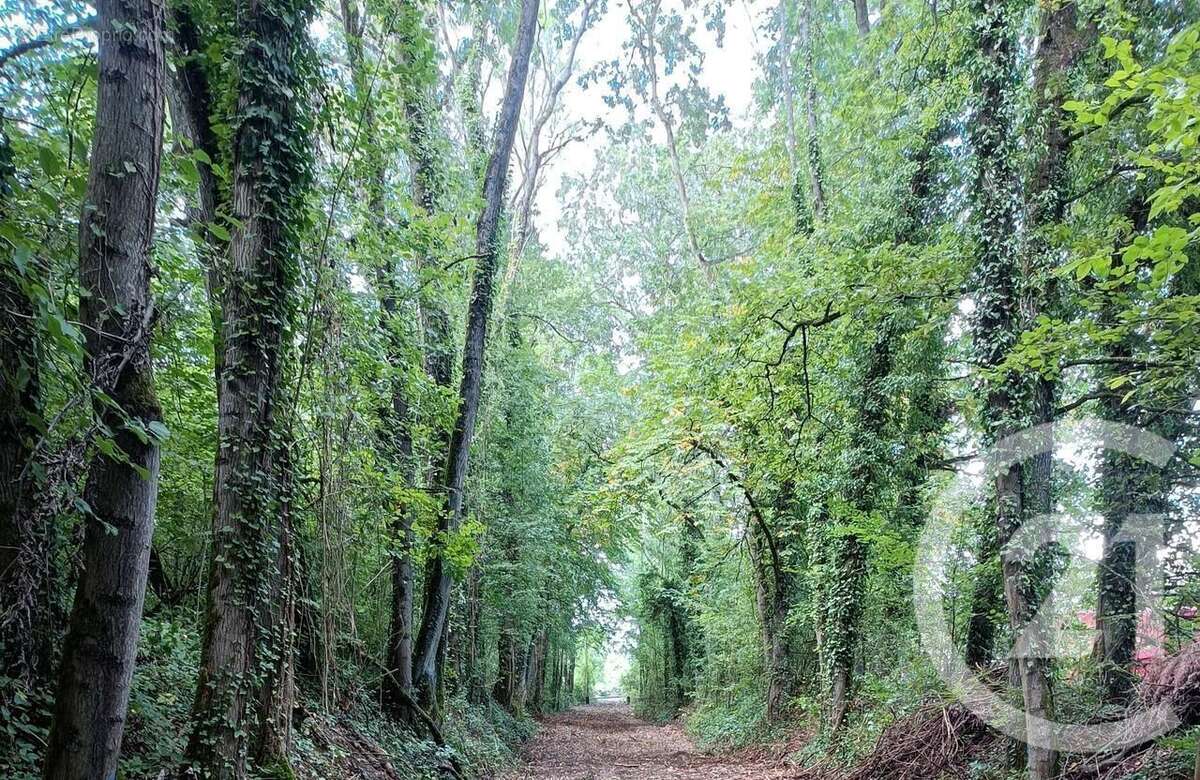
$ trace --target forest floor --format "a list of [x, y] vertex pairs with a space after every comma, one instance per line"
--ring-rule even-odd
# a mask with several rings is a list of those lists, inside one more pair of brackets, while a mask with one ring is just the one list
[[786, 765], [765, 762], [760, 758], [742, 754], [709, 755], [699, 751], [678, 723], [656, 724], [636, 718], [629, 706], [623, 703], [599, 703], [580, 706], [541, 720], [537, 735], [525, 751], [525, 764], [503, 776], [504, 780], [657, 780], [661, 777], [682, 780], [768, 780], [793, 776]]

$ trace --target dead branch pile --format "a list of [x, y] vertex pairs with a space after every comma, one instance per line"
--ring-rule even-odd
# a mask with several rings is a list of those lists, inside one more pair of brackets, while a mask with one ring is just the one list
[[941, 777], [952, 778], [966, 777], [970, 761], [990, 749], [997, 740], [983, 721], [961, 704], [947, 705], [939, 703], [926, 706], [892, 724], [882, 735], [873, 752], [863, 761], [840, 775], [839, 780], [877, 780], [882, 777], [891, 780], [930, 780]]
[[1177, 653], [1153, 665], [1139, 686], [1139, 692], [1143, 701], [1149, 706], [1164, 702], [1169, 703], [1174, 709], [1177, 717], [1187, 726], [1200, 724], [1200, 643], [1192, 643]]

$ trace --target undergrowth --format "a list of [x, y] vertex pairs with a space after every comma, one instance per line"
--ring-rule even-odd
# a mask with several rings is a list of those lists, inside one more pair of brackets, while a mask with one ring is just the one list
[[[324, 711], [301, 685], [295, 714], [289, 767], [253, 768], [250, 776], [261, 779], [284, 777], [299, 780], [337, 780], [348, 777], [414, 780], [436, 780], [438, 767], [454, 759], [470, 777], [489, 777], [516, 763], [518, 746], [532, 736], [536, 726], [530, 718], [514, 716], [493, 703], [474, 705], [457, 695], [446, 702], [444, 732], [448, 748], [416, 737], [384, 716], [364, 687], [351, 686], [361, 692], [348, 695], [335, 712]], [[118, 777], [122, 780], [151, 780], [176, 766], [185, 748], [199, 653], [199, 635], [182, 627], [192, 625], [193, 620], [157, 615], [144, 618]], [[0, 778], [7, 780], [39, 780], [51, 709], [50, 690], [23, 691], [10, 681], [0, 677]]]

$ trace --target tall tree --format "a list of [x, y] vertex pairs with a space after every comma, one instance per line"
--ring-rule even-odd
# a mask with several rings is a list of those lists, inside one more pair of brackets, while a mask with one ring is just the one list
[[[385, 346], [386, 361], [393, 374], [388, 380], [388, 401], [379, 413], [379, 444], [392, 478], [404, 485], [417, 484], [411, 398], [403, 371], [410, 354], [406, 347], [408, 331], [407, 312], [398, 287], [398, 278], [404, 269], [401, 259], [390, 252], [392, 234], [385, 205], [387, 157], [378, 154], [368, 160], [364, 185], [373, 237], [383, 253], [376, 266], [375, 283], [380, 310], [378, 327]], [[412, 687], [412, 639], [415, 535], [413, 530], [414, 510], [406, 501], [394, 507], [392, 527], [396, 548], [390, 551], [392, 592], [385, 675], [381, 683], [384, 705], [395, 717], [408, 718]], [[350, 0], [342, 0], [342, 16], [352, 80], [363, 134], [375, 136], [379, 74], [366, 59], [365, 37], [369, 21], [367, 9]], [[433, 163], [430, 151], [414, 152], [414, 192], [422, 209], [434, 209], [439, 201], [434, 189], [439, 185], [433, 172], [426, 170]], [[409, 84], [424, 72], [406, 66], [404, 91], [410, 122], [421, 122], [420, 128], [410, 126], [409, 141], [414, 147], [431, 142], [424, 124], [428, 106], [413, 103], [422, 92]], [[406, 64], [418, 58], [412, 51], [422, 21], [417, 5], [405, 2], [399, 18], [401, 55]], [[441, 306], [440, 301], [427, 297], [427, 305], [418, 308], [424, 313]], [[449, 325], [443, 314], [436, 316], [435, 335]], [[434, 342], [430, 348], [442, 349]]]
[[150, 256], [155, 222], [164, 122], [164, 7], [155, 0], [100, 0], [97, 5], [99, 34], [97, 106], [87, 188], [79, 224], [80, 318], [86, 332], [86, 371], [93, 397], [98, 451], [91, 464], [84, 495], [87, 506], [82, 568], [63, 652], [44, 778], [115, 778], [135, 662], [148, 570], [160, 465], [159, 441], [166, 433], [154, 387], [149, 344], [155, 312], [150, 286], [152, 271]]
[[235, 221], [222, 285], [222, 347], [212, 552], [200, 671], [186, 760], [190, 771], [217, 778], [244, 778], [248, 753], [266, 746], [261, 737], [267, 714], [262, 701], [276, 683], [281, 655], [290, 653], [290, 642], [280, 641], [274, 621], [284, 617], [273, 606], [272, 598], [287, 572], [281, 571], [281, 552], [287, 544], [285, 475], [280, 474], [281, 437], [277, 422], [293, 301], [297, 224], [308, 189], [310, 162], [307, 115], [294, 96], [303, 92], [308, 45], [306, 29], [313, 5], [305, 0], [245, 0], [238, 5], [239, 76], [233, 125], [232, 210]]
[[[686, 118], [683, 114], [684, 106], [678, 105], [681, 101], [677, 90], [667, 90], [660, 80], [660, 57], [665, 57], [669, 63], [677, 56], [677, 52], [660, 53], [664, 32], [675, 27], [675, 20], [662, 14], [662, 0], [650, 0], [644, 4], [631, 0], [629, 4], [630, 15], [635, 23], [634, 32], [634, 46], [640, 59], [648, 87], [646, 91], [650, 105], [665, 135], [672, 176], [679, 202], [684, 231], [690, 250], [702, 267], [710, 263], [700, 246], [692, 211], [692, 204], [684, 172], [678, 135]], [[680, 118], [674, 117], [674, 110], [680, 111]], [[668, 73], [673, 68], [668, 64]]]
[[483, 185], [484, 206], [476, 225], [476, 265], [468, 311], [458, 412], [448, 450], [444, 476], [445, 502], [438, 516], [437, 539], [429, 559], [423, 603], [422, 619], [414, 650], [414, 679], [418, 705], [437, 713], [438, 657], [449, 612], [452, 577], [442, 547], [459, 527], [463, 516], [466, 478], [482, 388], [483, 363], [496, 274], [499, 261], [499, 228], [510, 157], [517, 129], [537, 24], [538, 0], [523, 0], [520, 24], [498, 122], [494, 148], [490, 157]]
[[[979, 0], [975, 6], [975, 104], [970, 136], [974, 155], [975, 174], [973, 207], [978, 246], [975, 273], [974, 347], [981, 365], [991, 370], [1001, 367], [1015, 343], [1021, 327], [1019, 276], [1019, 249], [1016, 239], [1019, 198], [1016, 151], [1012, 142], [1017, 64], [1013, 6], [1005, 0]], [[1003, 587], [1011, 626], [1016, 633], [1034, 617], [1036, 579], [1023, 560], [1006, 547], [1028, 513], [1023, 463], [1014, 463], [998, 471], [993, 481], [995, 529], [1002, 562]], [[984, 428], [990, 444], [1018, 431], [1027, 417], [1025, 379], [1014, 372], [1001, 370], [1000, 375], [982, 382]], [[1050, 683], [1046, 665], [1038, 659], [1017, 658], [1014, 665], [1024, 700], [1028, 727], [1049, 717], [1052, 710]], [[1031, 780], [1047, 780], [1057, 774], [1057, 753], [1036, 744], [1048, 736], [1039, 732], [1028, 734], [1027, 759]]]
[[807, 158], [809, 185], [813, 216], [819, 221], [826, 218], [826, 196], [824, 188], [824, 177], [820, 138], [820, 130], [817, 112], [817, 86], [815, 70], [814, 37], [814, 0], [804, 0], [800, 15], [799, 30], [799, 39], [802, 61], [802, 76], [804, 83], [804, 110], [807, 133]]

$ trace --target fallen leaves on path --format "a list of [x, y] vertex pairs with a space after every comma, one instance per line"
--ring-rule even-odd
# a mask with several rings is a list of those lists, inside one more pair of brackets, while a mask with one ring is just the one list
[[586, 705], [543, 719], [538, 733], [526, 752], [527, 764], [504, 776], [504, 780], [766, 780], [789, 777], [788, 767], [738, 755], [707, 755], [699, 751], [677, 723], [658, 725], [635, 718], [628, 705], [611, 703]]

